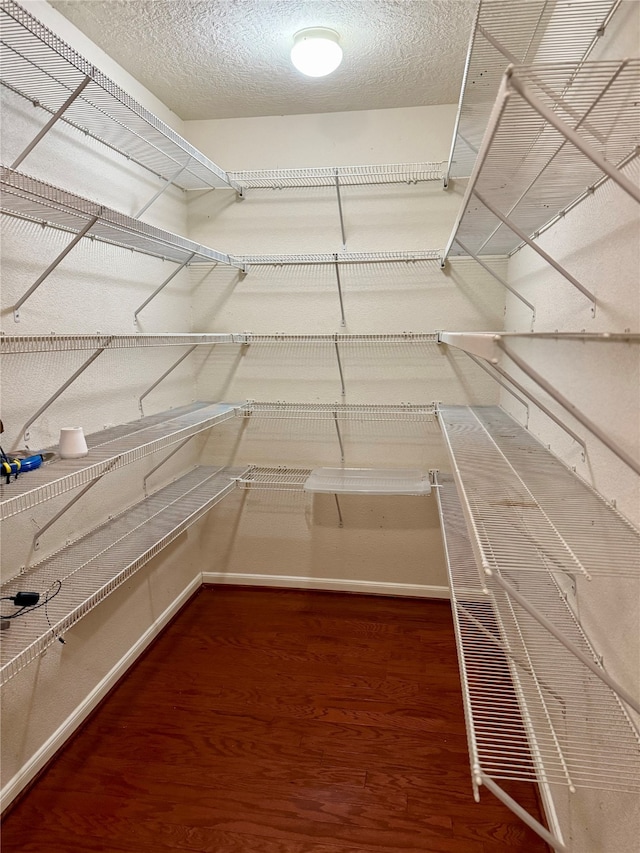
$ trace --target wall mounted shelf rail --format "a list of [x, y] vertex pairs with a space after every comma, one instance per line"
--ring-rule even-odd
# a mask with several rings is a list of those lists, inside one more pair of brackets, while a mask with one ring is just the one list
[[[158, 176], [168, 185], [172, 183], [183, 189], [224, 188], [240, 189], [221, 168], [207, 158], [171, 128], [137, 102], [111, 80], [13, 0], [0, 0], [0, 10], [2, 83], [53, 116], [42, 129], [47, 131], [55, 121], [60, 120], [89, 135]], [[42, 138], [41, 131], [12, 164], [15, 169]]]
[[201, 402], [151, 416], [87, 436], [88, 455], [79, 459], [58, 459], [22, 476], [8, 484], [0, 485], [0, 519], [9, 517], [71, 490], [89, 483], [104, 475], [134, 462], [157, 451], [171, 446], [235, 416], [235, 407], [231, 405]]
[[[43, 602], [59, 585], [59, 592], [45, 605], [9, 622], [10, 628], [2, 633], [0, 684], [4, 683], [33, 660], [59, 637], [236, 487], [235, 478], [242, 475], [243, 469], [199, 467], [45, 560], [31, 567], [17, 578], [1, 586], [3, 596], [12, 596], [27, 586], [30, 590], [39, 591]], [[12, 613], [5, 606], [4, 613]]]
[[235, 256], [235, 261], [239, 263], [245, 268], [255, 265], [296, 265], [370, 263], [412, 263], [416, 262], [440, 260], [442, 251], [433, 249], [424, 251], [376, 252], [350, 252], [328, 253], [286, 254], [262, 255], [247, 255]]
[[544, 0], [479, 0], [478, 8], [468, 51], [450, 155], [445, 174], [445, 185], [451, 177], [468, 177], [472, 172], [503, 73], [509, 64], [524, 65], [544, 63], [571, 62], [581, 64], [587, 59], [620, 4], [621, 0], [582, 0], [570, 3], [550, 3]]
[[210, 346], [220, 344], [237, 343], [233, 334], [214, 333], [192, 334], [187, 333], [155, 334], [145, 334], [104, 336], [99, 334], [61, 335], [8, 335], [0, 334], [0, 355], [46, 352], [49, 353], [103, 349], [124, 349], [173, 346]]
[[333, 403], [295, 403], [250, 401], [236, 408], [236, 415], [244, 417], [256, 417], [276, 420], [281, 419], [324, 420], [342, 419], [353, 421], [431, 421], [435, 419], [435, 404], [357, 404]]
[[443, 256], [466, 254], [473, 256], [509, 254], [526, 243], [595, 304], [594, 295], [536, 243], [534, 238], [590, 188], [609, 178], [640, 202], [640, 190], [626, 175], [623, 167], [640, 152], [640, 135], [636, 105], [640, 100], [640, 59], [631, 60], [510, 67], [504, 75], [494, 108], [456, 221]]
[[[616, 694], [499, 586], [486, 577], [477, 562], [479, 552], [492, 559], [488, 551], [496, 543], [501, 553], [497, 570], [513, 581], [536, 609], [542, 609], [571, 642], [595, 662], [597, 656], [562, 594], [557, 581], [558, 567], [548, 563], [545, 571], [531, 573], [509, 565], [504, 546], [509, 542], [531, 553], [533, 536], [518, 517], [528, 512], [512, 503], [512, 531], [492, 525], [485, 531], [474, 523], [479, 511], [488, 514], [492, 505], [507, 503], [498, 484], [476, 487], [480, 478], [486, 478], [491, 459], [482, 457], [488, 445], [474, 441], [464, 461], [457, 458], [461, 443], [455, 432], [468, 435], [474, 428], [452, 408], [443, 412], [446, 430], [451, 434], [457, 468], [455, 477], [459, 494], [451, 476], [437, 474], [436, 486], [445, 543], [460, 669], [474, 793], [478, 801], [480, 786], [486, 786], [558, 851], [568, 851], [555, 812], [553, 792], [562, 786], [574, 797], [580, 787], [630, 793], [635, 797], [640, 787], [640, 737]], [[501, 787], [502, 780], [537, 782], [544, 802], [549, 831], [533, 818]], [[574, 508], [587, 496], [582, 508], [587, 513], [596, 500], [580, 485], [571, 497]], [[563, 480], [569, 477], [556, 459], [549, 464], [561, 469]], [[539, 561], [544, 562], [545, 543], [539, 543]], [[600, 506], [598, 519], [602, 521], [610, 508]], [[497, 431], [513, 433], [514, 427], [501, 424]], [[514, 477], [513, 488], [523, 489]], [[536, 482], [542, 484], [544, 475], [536, 476]]]
[[349, 186], [367, 186], [394, 183], [416, 183], [442, 180], [444, 162], [413, 163], [284, 169], [270, 170], [253, 170], [228, 172], [229, 178], [244, 188], [270, 188], [277, 189], [289, 187], [298, 188]]

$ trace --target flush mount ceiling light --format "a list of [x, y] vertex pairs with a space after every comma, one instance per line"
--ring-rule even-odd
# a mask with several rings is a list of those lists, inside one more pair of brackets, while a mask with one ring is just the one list
[[320, 77], [328, 75], [337, 69], [342, 60], [342, 50], [339, 44], [339, 34], [333, 30], [326, 28], [307, 28], [296, 33], [294, 37], [294, 43], [291, 53], [291, 59], [294, 66], [305, 75], [313, 77]]

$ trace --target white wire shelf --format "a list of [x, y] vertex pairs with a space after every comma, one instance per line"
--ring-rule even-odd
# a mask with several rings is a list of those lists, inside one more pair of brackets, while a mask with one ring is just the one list
[[621, 514], [567, 468], [530, 434], [498, 407], [458, 407], [440, 406], [438, 416], [455, 470], [458, 487], [464, 489], [476, 530], [481, 565], [497, 572], [548, 574], [549, 570], [590, 578], [601, 576], [640, 578], [640, 533]]
[[88, 455], [79, 459], [58, 459], [20, 476], [8, 484], [0, 484], [0, 518], [7, 518], [92, 481], [110, 472], [130, 464], [150, 454], [184, 440], [235, 416], [235, 407], [229, 404], [201, 402], [143, 418], [137, 421], [115, 427], [87, 436]]
[[[594, 187], [606, 179], [605, 166], [619, 183], [628, 181], [620, 170], [640, 151], [640, 128], [637, 105], [640, 100], [640, 59], [512, 67], [505, 74], [474, 170], [466, 189], [460, 212], [444, 255], [504, 255], [513, 252], [523, 243], [524, 236], [535, 237]], [[584, 154], [570, 139], [571, 135], [586, 149]], [[557, 129], [551, 122], [560, 122]]]
[[167, 125], [139, 104], [111, 80], [13, 0], [1, 0], [0, 5], [2, 83], [50, 114], [55, 114], [84, 81], [89, 80], [83, 90], [62, 114], [61, 119], [82, 132], [91, 136], [165, 180], [184, 189], [237, 188], [222, 169], [207, 158]]
[[[640, 789], [640, 738], [615, 693], [500, 589], [493, 586], [483, 593], [472, 541], [477, 534], [470, 530], [452, 477], [438, 474], [436, 480], [447, 558], [474, 788], [503, 779], [538, 782], [544, 797], [553, 796], [553, 786], [565, 786], [572, 794], [581, 787], [635, 793]], [[551, 570], [544, 575], [528, 574], [518, 576], [519, 590], [546, 614], [574, 643], [595, 659], [594, 651], [561, 594]], [[567, 850], [559, 840], [554, 849]]]
[[390, 421], [394, 422], [435, 420], [435, 404], [381, 404], [301, 403], [267, 402], [250, 401], [236, 408], [236, 415], [244, 417], [256, 417], [277, 420], [283, 419], [328, 420], [342, 419], [352, 421]]
[[280, 254], [272, 255], [247, 255], [235, 256], [235, 260], [245, 268], [254, 265], [311, 265], [320, 264], [385, 263], [413, 263], [427, 261], [435, 261], [439, 263], [442, 254], [441, 250], [430, 250], [410, 252], [349, 252], [343, 251], [336, 253]]
[[248, 344], [259, 343], [290, 344], [312, 344], [316, 343], [345, 344], [389, 344], [438, 343], [438, 333], [418, 333], [408, 332], [384, 334], [311, 334], [305, 335], [280, 333], [270, 334], [256, 334], [249, 332], [234, 335], [238, 343]]
[[46, 352], [46, 353], [105, 349], [124, 349], [175, 346], [210, 346], [218, 344], [238, 343], [233, 334], [179, 334], [141, 334], [130, 335], [8, 335], [0, 334], [0, 354], [4, 355]]
[[289, 468], [282, 466], [266, 467], [250, 465], [243, 474], [236, 478], [236, 482], [239, 488], [248, 489], [303, 492], [303, 487], [311, 472], [311, 469]]
[[443, 162], [350, 166], [262, 170], [231, 171], [227, 173], [230, 180], [244, 188], [335, 187], [337, 182], [341, 186], [364, 186], [394, 183], [416, 183], [443, 179]]
[[[53, 642], [224, 497], [235, 489], [235, 477], [241, 475], [243, 469], [200, 467], [91, 532], [2, 586], [2, 596], [12, 596], [24, 589], [40, 592], [42, 602], [61, 581], [60, 591], [47, 605], [10, 621], [10, 628], [2, 632], [0, 682], [4, 683], [33, 660]], [[13, 612], [4, 601], [2, 611], [6, 614]]]
[[52, 226], [77, 235], [89, 225], [90, 229], [86, 234], [88, 238], [181, 263], [222, 263], [238, 267], [238, 263], [228, 255], [198, 244], [180, 236], [145, 223], [92, 201], [9, 168], [1, 168], [0, 173], [0, 209], [4, 213], [44, 225]]
[[480, 0], [468, 53], [447, 174], [453, 177], [468, 177], [472, 172], [504, 71], [509, 64], [527, 65], [535, 63], [582, 62], [586, 60], [614, 12], [620, 4], [620, 0], [577, 0], [573, 2], [550, 3], [545, 0]]

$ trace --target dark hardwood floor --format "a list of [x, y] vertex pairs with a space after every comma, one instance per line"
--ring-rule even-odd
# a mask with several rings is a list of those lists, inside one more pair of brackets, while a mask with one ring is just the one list
[[[207, 853], [540, 853], [549, 847], [485, 790], [479, 805], [473, 801], [452, 621], [448, 602], [280, 590], [216, 587], [202, 589], [114, 690], [30, 790], [6, 815], [2, 831], [2, 853], [78, 853], [85, 850], [118, 853], [166, 853], [174, 850]], [[539, 815], [534, 787], [522, 784], [508, 789], [529, 809]]]

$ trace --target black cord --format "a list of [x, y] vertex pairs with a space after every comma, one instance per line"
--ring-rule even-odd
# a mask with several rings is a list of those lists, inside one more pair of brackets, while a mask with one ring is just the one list
[[[8, 620], [17, 618], [33, 611], [48, 604], [53, 598], [58, 595], [62, 587], [62, 583], [60, 580], [56, 580], [49, 589], [52, 589], [57, 583], [57, 589], [49, 595], [42, 601], [37, 604], [28, 606], [24, 606], [19, 610], [12, 614], [0, 616], [1, 620]], [[14, 597], [10, 597], [12, 601]]]

